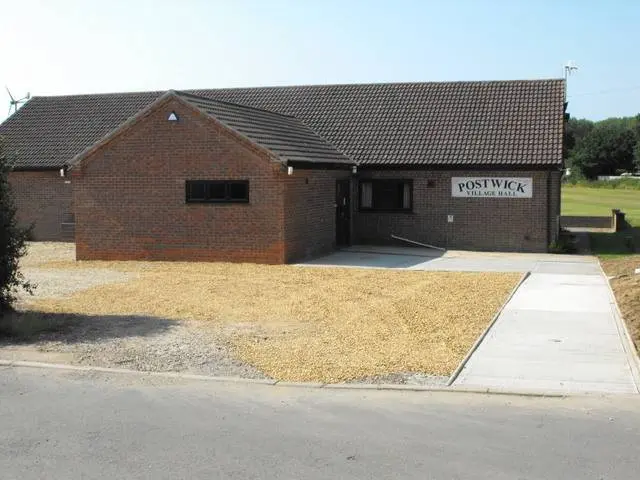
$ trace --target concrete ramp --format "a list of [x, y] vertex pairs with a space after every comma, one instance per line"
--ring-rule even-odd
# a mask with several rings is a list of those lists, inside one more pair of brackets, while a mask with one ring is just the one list
[[487, 335], [472, 355], [454, 383], [458, 386], [527, 391], [562, 393], [638, 393], [634, 372], [637, 365], [616, 310], [610, 288], [597, 263], [541, 262], [535, 268], [508, 303]]

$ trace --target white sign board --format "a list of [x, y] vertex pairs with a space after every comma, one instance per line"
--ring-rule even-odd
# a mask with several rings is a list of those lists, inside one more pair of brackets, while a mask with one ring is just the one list
[[532, 178], [517, 177], [452, 177], [452, 197], [479, 198], [532, 198], [533, 190], [533, 185]]

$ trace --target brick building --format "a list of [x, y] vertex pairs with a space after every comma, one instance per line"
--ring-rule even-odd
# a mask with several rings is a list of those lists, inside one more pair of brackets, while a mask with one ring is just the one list
[[564, 120], [564, 82], [560, 80], [516, 81], [307, 86], [35, 97], [0, 126], [10, 157], [16, 160], [10, 178], [17, 200], [20, 221], [34, 225], [34, 240], [76, 240], [77, 259], [142, 259], [219, 260], [286, 263], [316, 256], [342, 245], [358, 243], [383, 244], [398, 242], [393, 236], [447, 248], [543, 252], [558, 235]]

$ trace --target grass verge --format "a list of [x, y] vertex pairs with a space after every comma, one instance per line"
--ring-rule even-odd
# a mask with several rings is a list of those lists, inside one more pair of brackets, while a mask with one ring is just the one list
[[624, 256], [626, 257], [604, 259], [601, 261], [603, 269], [608, 276], [612, 277], [611, 284], [613, 290], [619, 307], [626, 323], [635, 346], [636, 350], [640, 351], [640, 274], [634, 274], [634, 270], [640, 267], [640, 255]]

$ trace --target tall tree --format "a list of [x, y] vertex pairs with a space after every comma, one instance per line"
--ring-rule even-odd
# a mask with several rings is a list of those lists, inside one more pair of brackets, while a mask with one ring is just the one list
[[10, 309], [15, 298], [16, 289], [20, 287], [30, 290], [31, 286], [24, 278], [19, 269], [19, 260], [26, 252], [26, 242], [29, 230], [20, 227], [17, 222], [15, 205], [8, 179], [8, 175], [10, 168], [9, 162], [4, 151], [4, 143], [0, 137], [0, 318], [4, 312]]
[[613, 119], [597, 123], [575, 147], [571, 153], [572, 165], [580, 170], [585, 177], [593, 179], [600, 175], [615, 175], [622, 172], [634, 170], [634, 156], [637, 140], [634, 131], [630, 128], [628, 122], [614, 121]]
[[594, 122], [586, 119], [580, 119], [570, 118], [565, 125], [565, 144], [566, 162], [569, 167], [573, 166], [573, 155], [577, 150], [586, 136], [589, 134], [594, 127]]

